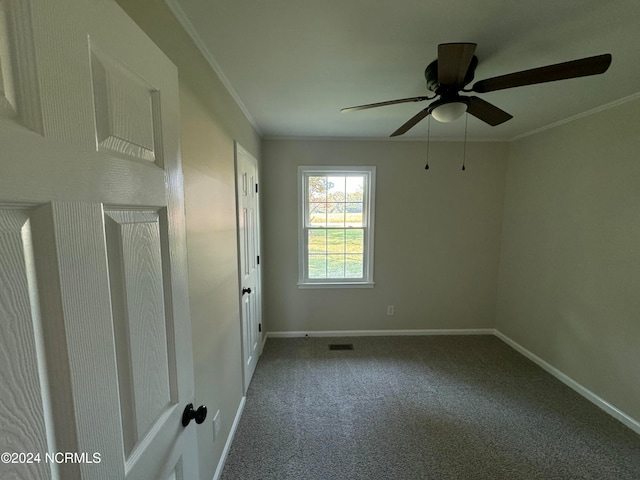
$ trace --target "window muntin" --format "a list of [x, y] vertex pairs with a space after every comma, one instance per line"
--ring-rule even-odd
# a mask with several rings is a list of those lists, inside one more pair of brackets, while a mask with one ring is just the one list
[[336, 167], [299, 167], [299, 179], [301, 190], [300, 275], [299, 284], [304, 285], [314, 285], [329, 284], [334, 285], [349, 284], [372, 285], [373, 231], [373, 192], [375, 176], [375, 167], [358, 167], [354, 168]]

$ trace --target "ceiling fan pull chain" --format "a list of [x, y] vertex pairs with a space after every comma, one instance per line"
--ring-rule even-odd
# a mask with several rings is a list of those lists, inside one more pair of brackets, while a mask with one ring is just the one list
[[465, 130], [464, 139], [463, 154], [462, 171], [465, 171], [466, 169], [465, 165], [466, 155], [467, 133], [468, 115], [469, 114], [466, 114], [465, 117]]
[[430, 136], [430, 126], [431, 116], [428, 117], [427, 128], [427, 146], [426, 159], [426, 163], [425, 170], [429, 170], [429, 162], [428, 164], [429, 156]]

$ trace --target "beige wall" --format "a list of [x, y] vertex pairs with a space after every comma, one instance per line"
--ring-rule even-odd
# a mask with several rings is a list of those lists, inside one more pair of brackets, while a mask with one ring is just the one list
[[497, 328], [535, 354], [635, 419], [640, 418], [640, 101], [636, 100], [515, 142], [511, 146], [506, 189], [497, 316]]
[[[238, 140], [250, 153], [259, 158], [260, 140], [253, 128], [162, 0], [119, 0], [117, 1], [179, 68], [183, 166], [185, 182], [187, 241], [195, 373], [196, 405], [205, 404], [210, 409], [207, 422], [197, 428], [198, 436], [201, 480], [210, 480], [213, 476], [243, 394], [238, 286], [234, 168], [234, 140]], [[222, 426], [218, 438], [213, 442], [212, 418], [217, 410], [221, 411]]]
[[[426, 149], [425, 142], [265, 140], [263, 144], [263, 216], [265, 320], [267, 331], [492, 328], [494, 323], [498, 263], [507, 145], [492, 143], [471, 143], [467, 145], [467, 170], [461, 171], [463, 144], [455, 142], [432, 142], [430, 152], [430, 170], [424, 171]], [[374, 289], [298, 289], [297, 237], [297, 165], [373, 165], [377, 167], [374, 279], [376, 283]], [[386, 316], [386, 305], [395, 305], [395, 316]]]

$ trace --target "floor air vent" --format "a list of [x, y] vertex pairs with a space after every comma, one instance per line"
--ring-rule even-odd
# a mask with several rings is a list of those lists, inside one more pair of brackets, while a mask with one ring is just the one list
[[329, 344], [329, 350], [354, 350], [353, 344]]

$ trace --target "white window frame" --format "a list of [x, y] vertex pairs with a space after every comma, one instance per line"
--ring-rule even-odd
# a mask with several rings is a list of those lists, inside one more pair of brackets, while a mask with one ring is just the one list
[[[299, 278], [298, 283], [299, 288], [373, 288], [374, 242], [376, 166], [298, 166], [298, 216], [299, 220], [298, 235]], [[308, 177], [318, 175], [347, 176], [351, 174], [365, 175], [365, 183], [363, 205], [364, 242], [363, 277], [354, 279], [345, 278], [327, 279], [312, 279], [308, 277], [308, 255], [307, 232], [309, 228], [307, 224], [308, 198]]]

